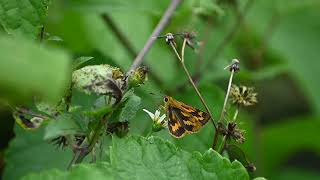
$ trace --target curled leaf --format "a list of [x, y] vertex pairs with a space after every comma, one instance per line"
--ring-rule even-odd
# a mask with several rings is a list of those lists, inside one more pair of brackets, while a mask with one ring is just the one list
[[119, 102], [122, 96], [122, 87], [124, 84], [123, 78], [123, 74], [120, 70], [119, 68], [116, 68], [109, 65], [93, 65], [91, 66], [87, 66], [73, 72], [72, 79], [73, 86], [81, 91], [82, 91], [88, 94], [94, 93], [100, 95], [111, 95], [116, 98], [116, 102]]
[[42, 115], [34, 112], [26, 108], [15, 108], [17, 109], [13, 112], [13, 116], [16, 122], [23, 128], [28, 130], [35, 129], [36, 129], [42, 126], [46, 119], [47, 121], [48, 119], [48, 117]]

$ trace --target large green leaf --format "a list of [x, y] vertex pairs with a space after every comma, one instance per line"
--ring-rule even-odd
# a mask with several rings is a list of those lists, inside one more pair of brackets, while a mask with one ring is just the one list
[[[318, 60], [318, 43], [320, 39], [319, 32], [320, 34], [320, 21], [315, 20], [320, 18], [319, 8], [320, 6], [320, 2], [314, 0], [298, 1], [286, 0], [280, 1], [272, 0], [270, 1], [257, 1], [253, 7], [249, 14], [248, 21], [256, 31], [262, 34], [266, 33], [268, 28], [272, 29], [272, 33], [267, 37], [268, 41], [268, 45], [286, 59], [290, 71], [300, 84], [301, 89], [305, 91], [307, 96], [314, 105], [313, 108], [318, 114], [320, 111], [320, 97], [318, 93], [320, 90], [318, 79], [314, 77], [314, 72], [317, 72], [320, 64]], [[263, 22], [271, 22], [274, 21], [271, 28], [267, 26], [270, 23], [260, 23]]]
[[61, 96], [69, 80], [70, 64], [68, 55], [63, 51], [51, 48], [45, 48], [28, 41], [20, 39], [12, 39], [4, 36], [0, 36], [0, 49], [1, 53], [0, 70], [0, 97], [9, 100], [17, 100], [21, 101], [36, 96], [43, 98], [44, 100], [55, 101]]
[[282, 163], [285, 163], [288, 158], [293, 154], [302, 150], [308, 150], [316, 152], [320, 155], [320, 145], [314, 137], [317, 137], [320, 128], [319, 117], [305, 117], [303, 118], [289, 119], [285, 122], [279, 123], [275, 125], [267, 127], [262, 131], [261, 138], [261, 149], [263, 149], [263, 162], [265, 162], [265, 170], [271, 174], [275, 172], [280, 167]]
[[15, 125], [15, 131], [16, 137], [11, 141], [8, 149], [5, 154], [5, 160], [6, 164], [3, 176], [4, 179], [16, 180], [29, 173], [33, 172], [37, 172], [50, 169], [51, 168], [66, 169], [69, 161], [71, 160], [72, 154], [70, 151], [62, 151], [55, 148], [52, 144], [48, 144], [48, 142], [43, 140], [44, 132], [43, 128], [31, 131], [26, 131], [19, 126]]
[[42, 28], [45, 18], [47, 14], [47, 8], [49, 0], [0, 0], [0, 23], [7, 32], [7, 33], [15, 35], [22, 35], [29, 38], [36, 39], [39, 37], [41, 28]]
[[199, 152], [189, 153], [178, 148], [169, 142], [156, 137], [152, 137], [146, 138], [138, 136], [131, 136], [123, 139], [114, 138], [112, 146], [110, 150], [110, 163], [102, 162], [96, 164], [88, 165], [86, 164], [77, 166], [69, 172], [62, 172], [54, 170], [30, 175], [24, 178], [25, 180], [30, 179], [87, 179], [91, 178], [98, 179], [140, 179], [138, 180], [147, 179], [219, 179], [250, 179], [244, 167], [239, 162], [235, 161], [231, 163], [229, 160], [221, 156], [217, 152], [210, 150], [201, 155]]

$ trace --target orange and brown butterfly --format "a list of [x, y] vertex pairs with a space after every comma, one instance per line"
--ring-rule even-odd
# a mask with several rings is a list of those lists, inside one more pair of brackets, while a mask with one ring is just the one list
[[164, 99], [164, 107], [167, 113], [168, 121], [168, 128], [171, 135], [177, 138], [180, 138], [187, 134], [195, 133], [199, 131], [209, 120], [211, 116], [207, 113], [193, 107], [185, 104], [182, 102], [178, 101], [173, 98], [169, 96], [165, 96]]

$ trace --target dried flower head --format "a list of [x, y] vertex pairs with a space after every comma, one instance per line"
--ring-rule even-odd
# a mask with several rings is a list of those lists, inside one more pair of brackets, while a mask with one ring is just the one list
[[229, 67], [229, 71], [232, 72], [232, 71], [236, 72], [240, 71], [240, 67], [239, 64], [240, 66], [240, 61], [237, 59], [233, 59], [231, 63], [232, 64], [230, 64], [223, 69], [228, 69]]
[[237, 142], [239, 143], [243, 143], [245, 141], [245, 137], [244, 135], [245, 131], [241, 129], [240, 130], [235, 122], [229, 122], [226, 126], [221, 123], [218, 123], [218, 128], [221, 134], [228, 137], [233, 139]]
[[137, 87], [144, 83], [144, 82], [147, 78], [148, 68], [144, 66], [143, 66], [141, 67], [140, 67], [134, 70], [130, 73], [129, 72], [128, 79], [129, 87]]
[[169, 45], [169, 43], [174, 41], [174, 34], [171, 33], [167, 33], [165, 36], [165, 40]]
[[241, 129], [238, 128], [236, 124], [237, 123], [231, 122], [228, 125], [228, 129], [230, 133], [230, 136], [237, 142], [241, 144], [244, 143], [245, 139], [244, 134], [245, 131]]
[[107, 124], [107, 129], [106, 129], [108, 134], [115, 134], [119, 137], [121, 137], [119, 138], [126, 136], [129, 131], [129, 122], [127, 121], [123, 121], [125, 122], [112, 122]]
[[196, 41], [196, 36], [197, 36], [196, 32], [192, 31], [190, 32], [183, 32], [181, 36], [186, 40], [186, 44], [191, 48], [194, 50], [195, 50], [197, 45], [200, 44], [200, 43]]
[[244, 106], [248, 106], [255, 105], [257, 102], [257, 93], [255, 92], [253, 87], [249, 87], [243, 86], [232, 85], [230, 92], [230, 96], [232, 103], [240, 106], [240, 105]]

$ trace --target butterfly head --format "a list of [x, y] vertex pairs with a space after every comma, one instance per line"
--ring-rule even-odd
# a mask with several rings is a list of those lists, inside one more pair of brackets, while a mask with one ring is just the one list
[[165, 95], [163, 98], [164, 104], [165, 109], [167, 109], [170, 103], [171, 105], [172, 103], [173, 98], [169, 96]]

